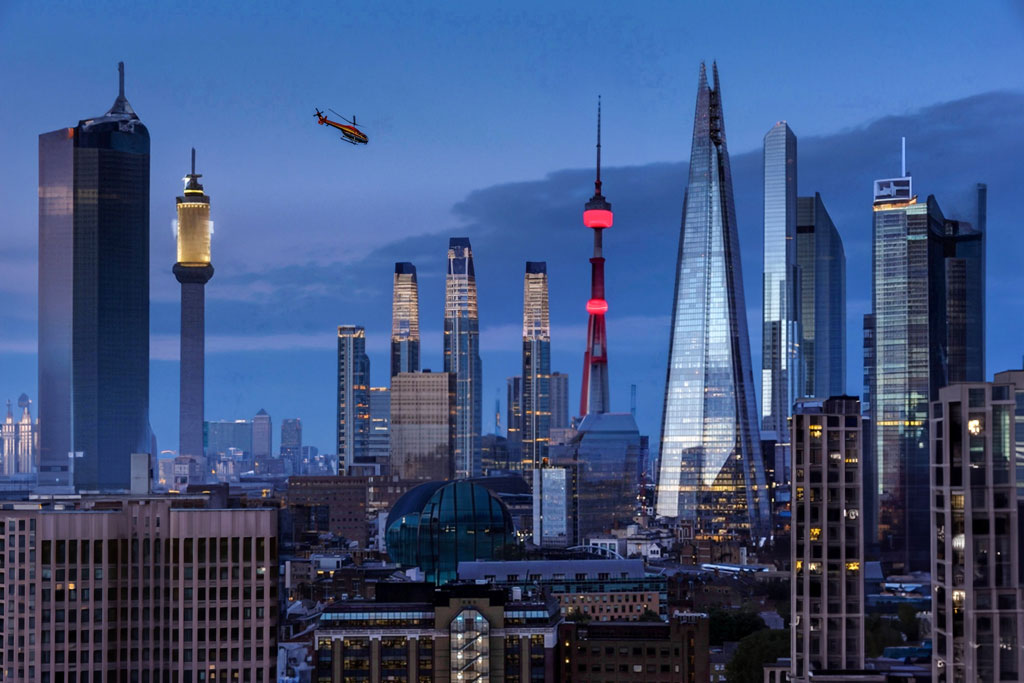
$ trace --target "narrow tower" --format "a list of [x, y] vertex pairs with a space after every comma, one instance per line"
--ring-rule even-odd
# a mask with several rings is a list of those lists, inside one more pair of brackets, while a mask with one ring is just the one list
[[397, 262], [395, 266], [393, 286], [393, 317], [391, 343], [391, 377], [403, 372], [418, 372], [420, 368], [420, 344], [419, 321], [418, 290], [416, 268], [414, 264], [407, 262]]
[[550, 332], [546, 262], [531, 262], [527, 261], [524, 283], [522, 386], [522, 468], [529, 470], [538, 467], [547, 454], [550, 436], [551, 405], [550, 400]]
[[195, 169], [195, 149], [192, 148], [191, 173], [184, 177], [184, 196], [177, 197], [177, 261], [172, 270], [181, 287], [180, 396], [179, 431], [179, 454], [203, 458], [205, 315], [205, 286], [215, 273], [211, 261], [211, 241], [212, 225], [209, 218], [210, 205]]
[[482, 370], [479, 352], [479, 325], [477, 301], [477, 291], [471, 246], [468, 238], [449, 238], [444, 331], [444, 371], [456, 375], [456, 411], [455, 478], [479, 476], [481, 472], [480, 438], [482, 421]]
[[600, 140], [601, 124], [601, 106], [599, 97], [597, 128], [597, 154], [595, 194], [587, 203], [583, 215], [584, 225], [594, 231], [594, 254], [590, 261], [592, 267], [591, 296], [587, 303], [588, 321], [587, 344], [584, 361], [581, 397], [580, 418], [592, 413], [604, 413], [609, 411], [609, 388], [607, 358], [605, 316], [609, 306], [605, 299], [604, 274], [604, 259], [602, 253], [602, 240], [603, 230], [612, 226], [613, 220], [611, 205], [601, 193], [602, 183], [600, 177], [601, 144]]

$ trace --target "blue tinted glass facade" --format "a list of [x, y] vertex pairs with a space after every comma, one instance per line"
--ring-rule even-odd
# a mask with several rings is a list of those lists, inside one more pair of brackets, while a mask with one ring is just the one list
[[479, 352], [479, 326], [476, 283], [471, 246], [468, 238], [451, 238], [448, 253], [444, 331], [444, 371], [456, 375], [456, 436], [454, 457], [456, 479], [477, 476], [482, 472], [480, 441], [482, 422], [482, 367]]
[[522, 379], [522, 458], [522, 469], [531, 470], [539, 466], [543, 459], [547, 457], [550, 434], [551, 409], [550, 332], [548, 301], [548, 282], [545, 262], [527, 262], [524, 283]]
[[337, 437], [337, 450], [339, 461], [339, 472], [344, 473], [353, 465], [370, 461], [370, 362], [365, 350], [365, 330], [363, 326], [344, 325], [338, 327]]
[[685, 196], [676, 279], [666, 390], [662, 422], [660, 463], [656, 513], [692, 523], [695, 534], [705, 536], [764, 537], [768, 532], [770, 522], [750, 357], [737, 230], [717, 71], [712, 89], [701, 66], [687, 191]]
[[577, 442], [573, 444], [578, 465], [577, 498], [578, 502], [577, 519], [578, 537], [581, 541], [594, 534], [604, 534], [615, 528], [622, 528], [635, 521], [639, 483], [638, 465], [645, 457], [646, 438], [640, 436], [634, 417], [629, 413], [591, 413], [584, 417], [578, 429]]

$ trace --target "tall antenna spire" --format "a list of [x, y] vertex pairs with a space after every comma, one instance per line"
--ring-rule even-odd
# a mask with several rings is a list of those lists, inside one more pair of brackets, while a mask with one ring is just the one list
[[125, 98], [124, 77], [124, 62], [122, 61], [118, 63], [119, 81], [119, 98]]
[[191, 149], [191, 175], [196, 176], [195, 169], [195, 165], [196, 151], [193, 146]]
[[906, 177], [906, 138], [901, 136], [901, 177]]
[[600, 174], [601, 166], [601, 97], [599, 94], [598, 101], [597, 125], [596, 164], [596, 176], [595, 187], [597, 196], [601, 194], [601, 186], [602, 186]]

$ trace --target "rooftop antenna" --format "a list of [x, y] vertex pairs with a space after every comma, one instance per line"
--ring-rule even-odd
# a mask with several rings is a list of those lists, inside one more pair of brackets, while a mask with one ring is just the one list
[[124, 62], [122, 61], [118, 63], [119, 79], [119, 97], [123, 98], [125, 97], [124, 82]]
[[196, 176], [195, 169], [195, 165], [196, 151], [193, 146], [191, 149], [191, 175]]
[[901, 136], [901, 177], [907, 177], [906, 170], [906, 138]]
[[595, 186], [597, 195], [601, 195], [601, 185], [602, 185], [600, 177], [601, 163], [601, 97], [599, 94], [598, 101], [597, 132], [596, 157], [596, 177]]

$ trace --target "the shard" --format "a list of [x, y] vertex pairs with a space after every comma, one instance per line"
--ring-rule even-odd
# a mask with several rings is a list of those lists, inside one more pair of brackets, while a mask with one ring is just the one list
[[713, 67], [713, 88], [702, 63], [700, 71], [688, 183], [685, 194], [677, 266], [669, 355], [660, 445], [661, 449], [656, 512], [691, 527], [694, 537], [755, 540], [766, 536], [770, 527], [769, 508], [759, 438], [758, 417], [749, 346], [738, 237], [717, 67]]

